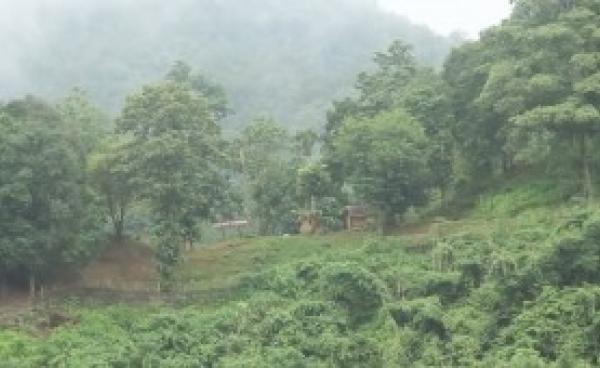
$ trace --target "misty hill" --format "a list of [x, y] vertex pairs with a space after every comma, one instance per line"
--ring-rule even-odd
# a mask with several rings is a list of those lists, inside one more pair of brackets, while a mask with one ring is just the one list
[[142, 84], [162, 77], [174, 61], [181, 59], [225, 87], [236, 113], [227, 124], [233, 128], [258, 115], [270, 115], [292, 127], [318, 127], [331, 100], [349, 94], [357, 73], [368, 68], [373, 52], [387, 48], [392, 40], [400, 38], [415, 46], [415, 52], [421, 61], [438, 66], [456, 40], [440, 37], [425, 27], [411, 24], [407, 19], [381, 11], [373, 0], [317, 0], [293, 1], [271, 0], [227, 0], [121, 1], [78, 1], [48, 2], [31, 18], [31, 12], [21, 11], [28, 19], [13, 19], [14, 24], [4, 33], [6, 52], [0, 64], [1, 99], [33, 92], [47, 98], [59, 97], [74, 85], [85, 88], [103, 108], [116, 113], [120, 107], [124, 97]]

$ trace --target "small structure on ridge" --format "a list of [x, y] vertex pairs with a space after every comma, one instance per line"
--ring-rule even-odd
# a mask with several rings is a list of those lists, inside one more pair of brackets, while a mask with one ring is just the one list
[[344, 210], [345, 224], [347, 230], [354, 230], [359, 231], [368, 229], [368, 206], [346, 206]]
[[305, 235], [313, 235], [318, 233], [321, 229], [320, 212], [318, 211], [304, 211], [299, 214], [299, 230], [300, 234]]

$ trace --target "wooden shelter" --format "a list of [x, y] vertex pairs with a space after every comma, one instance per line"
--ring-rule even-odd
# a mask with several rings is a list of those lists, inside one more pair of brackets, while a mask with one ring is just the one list
[[346, 206], [344, 210], [345, 224], [347, 230], [366, 230], [368, 226], [368, 207], [364, 206]]
[[216, 223], [213, 224], [213, 228], [221, 230], [223, 238], [224, 239], [229, 231], [233, 230], [237, 231], [238, 234], [241, 238], [243, 229], [249, 227], [249, 221], [245, 220], [240, 220], [238, 221], [231, 221]]
[[299, 219], [299, 230], [300, 234], [307, 235], [311, 235], [315, 234], [319, 232], [321, 228], [320, 217], [320, 213], [316, 211], [307, 211], [300, 214]]

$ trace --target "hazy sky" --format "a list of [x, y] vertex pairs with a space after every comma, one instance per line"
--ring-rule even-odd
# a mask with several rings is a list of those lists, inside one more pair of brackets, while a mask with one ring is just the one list
[[[464, 31], [471, 37], [476, 37], [480, 30], [498, 23], [509, 15], [511, 7], [508, 0], [375, 0], [386, 10], [393, 11], [408, 17], [416, 23], [425, 24], [437, 32], [446, 35], [456, 30]], [[112, 0], [0, 0], [4, 7], [0, 13], [0, 32], [4, 33], [11, 28], [17, 28], [22, 29], [32, 24], [22, 24], [34, 21], [36, 15], [40, 15], [49, 10], [76, 8], [81, 11], [87, 8], [84, 4], [89, 2], [99, 4], [106, 3], [119, 4], [146, 3], [151, 0], [122, 0], [118, 1]]]
[[404, 15], [416, 23], [425, 24], [435, 31], [442, 34], [447, 35], [456, 30], [464, 32], [469, 36], [473, 38], [477, 37], [479, 31], [492, 25], [497, 24], [510, 14], [511, 7], [508, 0], [379, 0], [381, 6], [388, 10]]

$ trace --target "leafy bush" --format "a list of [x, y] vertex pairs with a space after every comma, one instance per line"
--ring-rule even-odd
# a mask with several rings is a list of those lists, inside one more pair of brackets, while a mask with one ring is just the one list
[[3, 366], [9, 367], [28, 368], [34, 368], [40, 365], [38, 361], [40, 354], [39, 346], [34, 339], [23, 335], [8, 331], [0, 331], [0, 360]]
[[356, 264], [348, 263], [332, 263], [323, 269], [321, 279], [321, 287], [327, 298], [346, 309], [352, 322], [358, 324], [369, 321], [380, 309], [383, 305], [387, 297], [387, 294], [383, 283], [373, 274]]

